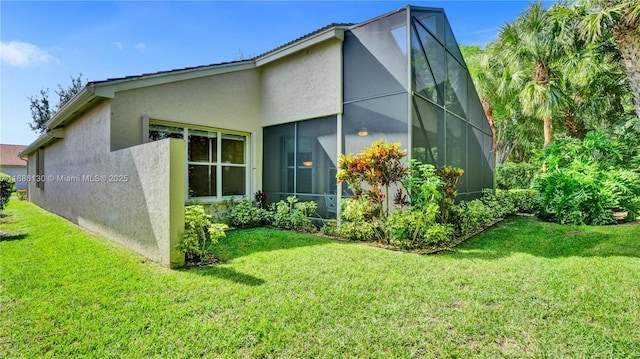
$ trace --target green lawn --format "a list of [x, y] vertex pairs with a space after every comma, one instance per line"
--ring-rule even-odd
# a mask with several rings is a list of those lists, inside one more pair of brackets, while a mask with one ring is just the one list
[[30, 204], [13, 200], [5, 212], [12, 214], [1, 218], [0, 261], [1, 291], [0, 357], [118, 357], [122, 358], [249, 357], [352, 357], [375, 358], [402, 357], [541, 357], [557, 358], [640, 357], [640, 225], [609, 227], [565, 227], [520, 217], [510, 218], [458, 247], [456, 251], [427, 256], [387, 250], [359, 244], [267, 229], [232, 231], [217, 249], [224, 263], [196, 269], [168, 270], [98, 236], [89, 233]]

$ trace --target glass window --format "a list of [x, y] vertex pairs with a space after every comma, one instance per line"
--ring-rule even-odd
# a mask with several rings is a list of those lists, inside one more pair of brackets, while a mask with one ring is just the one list
[[187, 160], [187, 198], [219, 198], [223, 196], [237, 196], [246, 195], [247, 173], [246, 144], [247, 137], [243, 135], [225, 133], [221, 131], [194, 129], [188, 127], [172, 126], [156, 123], [149, 123], [149, 139], [153, 141], [168, 138], [183, 138], [184, 134], [188, 133], [185, 156]]
[[245, 195], [246, 171], [244, 167], [222, 166], [222, 196], [234, 196]]
[[194, 162], [205, 162], [212, 163], [216, 162], [217, 154], [217, 139], [216, 133], [196, 130], [189, 130], [189, 161]]
[[188, 166], [189, 170], [188, 177], [189, 197], [211, 197], [216, 195], [216, 166], [206, 165], [199, 165], [191, 164]]
[[245, 137], [237, 135], [229, 135], [227, 134], [222, 136], [222, 156], [221, 161], [225, 163], [244, 164], [245, 162], [244, 156], [245, 146]]
[[176, 138], [183, 139], [183, 128], [179, 127], [162, 125], [161, 124], [157, 124], [149, 123], [149, 141], [154, 141], [161, 140], [167, 138]]

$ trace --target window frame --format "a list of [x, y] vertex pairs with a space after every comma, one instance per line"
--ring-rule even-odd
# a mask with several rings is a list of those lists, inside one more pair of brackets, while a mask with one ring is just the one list
[[[185, 177], [185, 201], [197, 200], [203, 203], [211, 203], [220, 202], [226, 199], [239, 196], [247, 196], [250, 192], [250, 175], [251, 177], [250, 164], [251, 134], [246, 132], [237, 131], [197, 125], [188, 124], [149, 118], [147, 128], [145, 139], [147, 142], [151, 142], [150, 135], [154, 125], [163, 126], [170, 126], [182, 129], [182, 138], [185, 142], [185, 149], [184, 153], [185, 165], [184, 169]], [[191, 197], [189, 193], [189, 167], [194, 165], [207, 166], [210, 168], [210, 175], [215, 175], [216, 187], [214, 196], [209, 196]], [[205, 131], [216, 136], [208, 138], [215, 138], [216, 142], [216, 159], [211, 158], [211, 149], [209, 161], [205, 162], [199, 161], [191, 161], [189, 157], [190, 143], [189, 135], [191, 130], [200, 131]], [[223, 195], [223, 167], [244, 168], [244, 194], [227, 195]], [[226, 163], [222, 161], [222, 143], [223, 139], [228, 139], [228, 136], [240, 137], [244, 143], [243, 150], [243, 163]], [[215, 174], [211, 173], [215, 170]]]

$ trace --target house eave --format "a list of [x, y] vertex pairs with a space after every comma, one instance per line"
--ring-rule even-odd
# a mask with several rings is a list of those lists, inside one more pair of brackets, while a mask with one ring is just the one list
[[44, 126], [48, 129], [53, 129], [64, 125], [91, 106], [96, 97], [95, 91], [92, 84], [88, 84], [70, 100], [57, 111], [56, 113]]
[[55, 129], [49, 129], [42, 135], [32, 143], [25, 148], [24, 150], [19, 153], [19, 157], [23, 158], [28, 156], [36, 151], [40, 148], [45, 146], [59, 139], [64, 138], [64, 128], [59, 128]]
[[287, 46], [281, 48], [256, 58], [255, 62], [258, 67], [269, 63], [290, 55], [299, 51], [305, 49], [322, 42], [332, 39], [344, 40], [344, 34], [345, 28], [340, 26], [336, 26], [318, 33], [304, 38]]
[[233, 63], [194, 67], [181, 70], [173, 70], [169, 72], [161, 72], [150, 74], [103, 81], [94, 83], [96, 95], [107, 98], [114, 98], [116, 92], [129, 90], [187, 80], [203, 77], [251, 69], [255, 67], [255, 63], [250, 60]]

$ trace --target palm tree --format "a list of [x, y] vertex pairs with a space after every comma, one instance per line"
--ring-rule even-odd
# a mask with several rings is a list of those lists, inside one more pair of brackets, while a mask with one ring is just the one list
[[560, 87], [557, 67], [565, 54], [563, 46], [558, 40], [558, 35], [560, 28], [543, 7], [541, 2], [530, 4], [526, 12], [520, 15], [515, 22], [503, 25], [496, 41], [497, 53], [503, 57], [503, 62], [509, 64], [505, 69], [510, 72], [510, 76], [502, 76], [510, 82], [509, 87], [514, 86], [520, 90], [518, 96], [524, 116], [531, 116], [543, 120], [544, 140], [545, 147], [552, 142], [553, 134], [553, 115], [559, 112], [565, 100], [565, 96]]
[[563, 112], [564, 116], [564, 124], [568, 135], [583, 140], [588, 130], [603, 130], [624, 116], [626, 104], [632, 104], [628, 82], [619, 60], [619, 55], [611, 32], [601, 36], [595, 41], [587, 40], [581, 35], [583, 31], [581, 27], [586, 11], [584, 7], [557, 5], [550, 9], [549, 13], [557, 22], [560, 30], [557, 34], [557, 41], [563, 45], [566, 56], [558, 68], [562, 90], [567, 95]]
[[640, 1], [636, 0], [578, 0], [576, 6], [585, 12], [581, 22], [582, 35], [586, 38], [593, 40], [600, 37], [608, 31], [612, 32], [620, 55], [622, 64], [629, 81], [633, 96], [635, 111], [640, 118]]
[[479, 97], [493, 136], [492, 143], [494, 164], [504, 164], [514, 152], [521, 161], [536, 147], [536, 138], [540, 138], [541, 131], [531, 127], [532, 123], [531, 119], [523, 116], [518, 96], [520, 89], [513, 84], [521, 84], [522, 72], [512, 73], [507, 59], [499, 53], [499, 49], [495, 42], [491, 42], [482, 50], [476, 46], [461, 46], [461, 50]]

